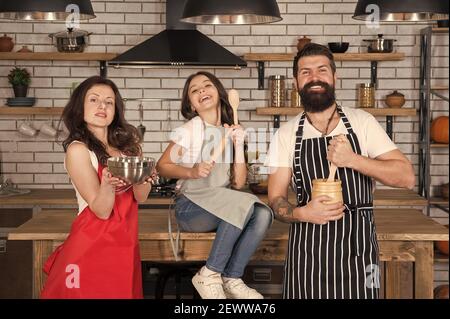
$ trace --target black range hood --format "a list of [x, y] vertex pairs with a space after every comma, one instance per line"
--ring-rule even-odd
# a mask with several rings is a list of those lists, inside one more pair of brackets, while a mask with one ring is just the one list
[[197, 30], [195, 25], [181, 22], [179, 20], [182, 15], [186, 0], [167, 0], [166, 5], [166, 30], [139, 44], [113, 59], [107, 63], [114, 67], [135, 67], [140, 68], [155, 66], [203, 66], [218, 67], [237, 68], [246, 67], [247, 63]]

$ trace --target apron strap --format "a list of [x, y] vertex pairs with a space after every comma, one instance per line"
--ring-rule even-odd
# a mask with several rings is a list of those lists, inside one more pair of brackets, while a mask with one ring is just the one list
[[352, 127], [348, 119], [345, 114], [342, 110], [341, 106], [337, 105], [336, 108], [337, 108], [337, 112], [340, 116], [349, 134], [353, 134], [354, 132]]

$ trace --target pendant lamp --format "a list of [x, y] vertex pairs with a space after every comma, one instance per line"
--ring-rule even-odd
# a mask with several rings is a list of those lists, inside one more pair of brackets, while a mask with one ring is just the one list
[[448, 19], [449, 9], [449, 4], [448, 0], [358, 0], [353, 18], [359, 20], [365, 20], [379, 14], [379, 21], [424, 21]]
[[200, 24], [262, 24], [276, 22], [282, 20], [276, 0], [187, 0], [182, 17], [180, 21], [189, 23]]
[[2, 0], [0, 3], [0, 18], [16, 20], [59, 20], [65, 21], [72, 13], [79, 14], [79, 20], [88, 20], [96, 17], [93, 10], [90, 0]]

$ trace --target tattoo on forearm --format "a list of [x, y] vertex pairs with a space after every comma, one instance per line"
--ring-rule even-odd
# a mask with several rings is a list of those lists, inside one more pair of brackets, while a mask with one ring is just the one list
[[292, 222], [298, 222], [298, 221], [294, 216], [294, 209], [295, 207], [288, 202], [284, 197], [276, 197], [271, 204], [271, 206], [275, 214], [275, 218], [283, 222], [291, 223]]

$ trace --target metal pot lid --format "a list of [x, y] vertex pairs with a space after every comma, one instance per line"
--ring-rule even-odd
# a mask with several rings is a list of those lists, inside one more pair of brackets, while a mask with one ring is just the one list
[[57, 38], [73, 38], [77, 37], [90, 35], [92, 33], [82, 30], [74, 30], [70, 28], [69, 28], [65, 31], [63, 31], [53, 34], [50, 35], [53, 36]]
[[389, 39], [383, 38], [383, 34], [378, 34], [378, 38], [374, 39], [363, 39], [363, 41], [375, 42], [376, 40], [376, 42], [380, 41], [381, 42], [385, 40], [388, 41], [398, 41], [394, 39]]
[[386, 96], [389, 97], [404, 97], [404, 94], [401, 93], [396, 90], [394, 90], [394, 92]]

